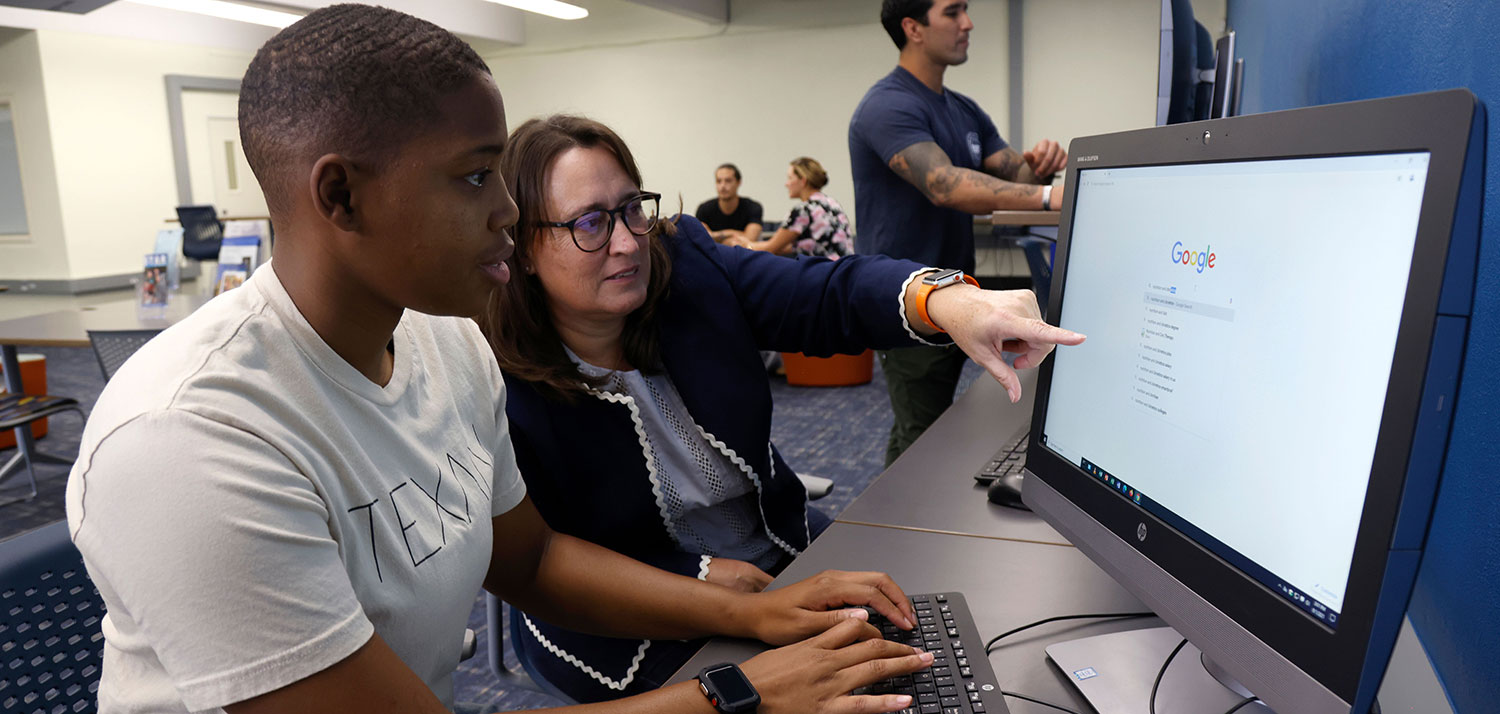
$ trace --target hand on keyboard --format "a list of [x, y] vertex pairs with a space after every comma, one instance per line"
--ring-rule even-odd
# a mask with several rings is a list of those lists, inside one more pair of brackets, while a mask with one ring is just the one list
[[883, 639], [879, 630], [860, 619], [846, 619], [821, 634], [804, 641], [761, 654], [744, 663], [741, 668], [762, 697], [758, 714], [830, 714], [846, 712], [896, 712], [912, 707], [915, 701], [911, 696], [894, 694], [849, 694], [854, 690], [867, 687], [875, 683], [927, 669], [933, 660], [933, 654], [902, 644]]
[[852, 572], [829, 570], [797, 583], [748, 597], [749, 609], [746, 622], [756, 638], [773, 645], [789, 644], [822, 633], [842, 621], [852, 618], [866, 619], [868, 614], [860, 607], [867, 606], [903, 629], [909, 630], [915, 625], [915, 615], [907, 596], [887, 574], [876, 572]]
[[[902, 644], [921, 647], [934, 657], [933, 666], [928, 670], [906, 675], [892, 676], [855, 691], [855, 694], [890, 695], [906, 694], [913, 698], [913, 705], [901, 710], [902, 714], [1008, 714], [994, 672], [982, 651], [981, 641], [965, 599], [958, 593], [914, 594], [911, 599], [920, 626], [914, 631], [903, 631], [878, 616], [871, 615], [870, 624], [880, 629], [884, 638]], [[969, 657], [968, 644], [975, 647], [975, 657]]]

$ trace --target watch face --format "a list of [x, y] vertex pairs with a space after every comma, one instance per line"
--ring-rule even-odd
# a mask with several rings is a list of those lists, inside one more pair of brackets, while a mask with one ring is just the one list
[[710, 677], [726, 703], [739, 703], [756, 696], [757, 694], [748, 681], [737, 669], [724, 669], [710, 673]]
[[712, 690], [708, 697], [719, 712], [742, 712], [753, 711], [760, 701], [758, 694], [746, 677], [735, 665], [727, 664], [704, 669], [699, 676], [700, 683], [706, 683], [705, 690]]
[[961, 279], [962, 271], [955, 269], [949, 269], [938, 272], [929, 274], [923, 278], [923, 282], [929, 284], [936, 286], [940, 286], [950, 284]]

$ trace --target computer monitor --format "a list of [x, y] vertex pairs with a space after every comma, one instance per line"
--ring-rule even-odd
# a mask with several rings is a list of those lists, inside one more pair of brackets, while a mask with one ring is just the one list
[[[1235, 680], [1279, 714], [1370, 711], [1414, 582], [1446, 448], [1475, 282], [1484, 127], [1481, 105], [1462, 89], [1079, 138], [1072, 144], [1048, 321], [1088, 334], [1085, 344], [1059, 350], [1040, 370], [1022, 499], [1188, 640], [1222, 681]], [[1064, 662], [1049, 648], [1049, 655], [1101, 712], [1146, 712], [1145, 694], [1178, 634], [1143, 630], [1137, 640], [1150, 655], [1122, 654], [1105, 645], [1073, 649], [1083, 657], [1122, 662], [1124, 668]], [[1157, 711], [1222, 711], [1229, 707], [1170, 708], [1159, 704]], [[1240, 696], [1216, 685], [1220, 704]]]
[[1244, 67], [1244, 59], [1235, 59], [1235, 31], [1229, 31], [1217, 41], [1215, 48], [1215, 68], [1209, 117], [1215, 119], [1229, 117], [1238, 115], [1239, 93], [1242, 86], [1240, 77]]
[[1238, 115], [1240, 76], [1244, 69], [1244, 60], [1234, 58], [1234, 32], [1229, 32], [1215, 43], [1207, 29], [1195, 20], [1190, 0], [1161, 0], [1156, 126]]

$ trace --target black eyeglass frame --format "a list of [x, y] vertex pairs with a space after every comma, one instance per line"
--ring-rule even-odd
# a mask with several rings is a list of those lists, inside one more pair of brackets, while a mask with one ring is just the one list
[[[568, 222], [538, 221], [537, 225], [541, 227], [568, 228], [570, 237], [578, 249], [587, 253], [597, 252], [609, 244], [609, 236], [612, 236], [617, 214], [631, 234], [639, 236], [648, 235], [656, 226], [660, 219], [660, 203], [661, 194], [652, 192], [641, 192], [613, 209], [597, 209], [586, 212]], [[574, 228], [577, 222], [585, 217], [598, 212], [606, 213], [608, 224], [604, 232], [605, 240], [592, 249], [586, 248], [579, 242]], [[631, 204], [646, 200], [654, 201], [656, 205], [650, 224], [644, 231], [636, 232], [624, 217], [624, 212]]]

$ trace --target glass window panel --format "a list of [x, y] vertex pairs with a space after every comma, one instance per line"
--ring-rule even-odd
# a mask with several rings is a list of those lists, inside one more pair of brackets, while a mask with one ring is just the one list
[[22, 189], [16, 136], [13, 128], [11, 107], [7, 104], [0, 103], [0, 235], [29, 234]]

